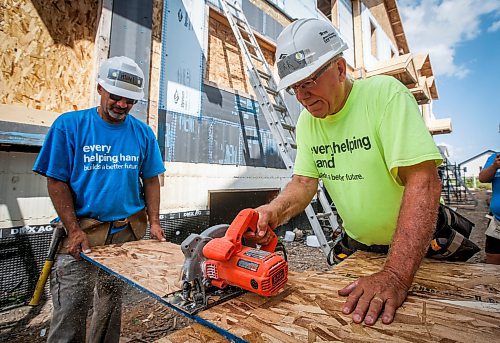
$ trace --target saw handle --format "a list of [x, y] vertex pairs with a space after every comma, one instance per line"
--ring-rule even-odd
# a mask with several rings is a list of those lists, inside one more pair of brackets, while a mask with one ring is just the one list
[[[204, 246], [203, 253], [206, 258], [222, 261], [227, 261], [236, 252], [240, 251], [242, 248], [242, 242], [243, 234], [249, 230], [256, 234], [257, 230], [257, 223], [260, 215], [253, 209], [249, 208], [240, 211], [227, 230], [224, 237], [213, 239]], [[278, 241], [276, 234], [271, 230], [271, 240], [269, 244], [261, 246], [261, 250], [270, 252], [274, 252]]]
[[[258, 229], [257, 228], [257, 223], [259, 218], [259, 214], [254, 209], [248, 208], [239, 212], [236, 218], [235, 218], [226, 232], [225, 237], [232, 241], [237, 247], [238, 252], [241, 249], [243, 234], [249, 231], [256, 233]], [[271, 241], [266, 245], [261, 246], [261, 250], [270, 252], [274, 252], [278, 241], [276, 234], [271, 229]]]

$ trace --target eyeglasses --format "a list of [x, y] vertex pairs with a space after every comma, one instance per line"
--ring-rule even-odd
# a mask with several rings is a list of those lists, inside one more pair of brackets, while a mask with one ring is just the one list
[[315, 75], [308, 79], [290, 86], [285, 89], [290, 95], [295, 96], [298, 92], [299, 88], [304, 89], [308, 89], [314, 87], [316, 84], [316, 80], [337, 60], [332, 60], [320, 69], [319, 70]]
[[120, 96], [121, 95], [112, 94], [114, 93], [109, 93], [109, 98], [114, 101], [120, 101], [121, 99], [125, 99], [125, 101], [128, 105], [133, 104], [135, 104], [139, 101], [137, 100], [128, 98]]

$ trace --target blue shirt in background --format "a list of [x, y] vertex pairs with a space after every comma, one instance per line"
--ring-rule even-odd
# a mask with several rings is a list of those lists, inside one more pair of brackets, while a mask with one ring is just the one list
[[[492, 197], [490, 203], [490, 208], [494, 216], [500, 221], [500, 169], [497, 170], [492, 181]], [[493, 153], [488, 159], [485, 164], [483, 168], [484, 169], [492, 165], [498, 153]]]

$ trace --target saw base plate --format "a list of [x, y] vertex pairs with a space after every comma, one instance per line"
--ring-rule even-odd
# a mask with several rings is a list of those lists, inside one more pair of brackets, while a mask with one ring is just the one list
[[186, 313], [193, 315], [199, 312], [238, 296], [246, 292], [246, 291], [238, 287], [228, 286], [223, 289], [211, 286], [205, 290], [205, 294], [206, 302], [197, 302], [191, 299], [185, 299], [182, 295], [182, 289], [168, 294], [163, 297], [164, 300], [173, 306]]

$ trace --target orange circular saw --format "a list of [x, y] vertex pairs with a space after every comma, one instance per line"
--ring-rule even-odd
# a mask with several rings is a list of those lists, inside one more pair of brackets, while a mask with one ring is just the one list
[[242, 245], [242, 235], [249, 230], [257, 232], [258, 213], [252, 209], [244, 209], [238, 214], [229, 227], [223, 237], [210, 240], [203, 248], [203, 254], [207, 259], [205, 263], [205, 274], [211, 284], [219, 288], [223, 288], [229, 285], [236, 286], [263, 296], [271, 296], [275, 294], [286, 284], [288, 275], [288, 264], [282, 257], [274, 253], [278, 240], [276, 234], [272, 231], [272, 238], [270, 243], [258, 249]]
[[270, 243], [259, 248], [251, 247], [243, 245], [243, 234], [248, 231], [257, 232], [258, 213], [252, 209], [244, 209], [237, 216], [230, 225], [223, 224], [210, 227], [200, 234], [191, 234], [181, 244], [181, 249], [185, 256], [185, 260], [182, 271], [182, 289], [165, 296], [166, 301], [187, 313], [192, 314], [239, 295], [246, 291], [253, 292], [263, 296], [272, 296], [284, 287], [288, 279], [288, 264], [283, 258], [275, 253], [278, 240], [276, 235], [273, 231]]

